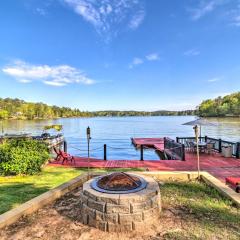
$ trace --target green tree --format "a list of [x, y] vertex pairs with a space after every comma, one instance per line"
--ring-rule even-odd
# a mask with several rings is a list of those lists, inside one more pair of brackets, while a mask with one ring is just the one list
[[199, 109], [199, 115], [205, 117], [212, 117], [217, 116], [215, 117], [222, 116], [240, 116], [240, 92], [237, 92], [223, 97], [219, 97], [215, 99], [211, 100], [211, 99], [203, 101], [200, 105], [198, 111]]
[[0, 108], [0, 119], [7, 119], [9, 116], [9, 114], [7, 110], [1, 110]]

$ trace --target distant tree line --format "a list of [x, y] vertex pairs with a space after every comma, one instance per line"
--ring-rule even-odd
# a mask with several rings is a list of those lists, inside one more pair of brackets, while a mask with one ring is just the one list
[[50, 106], [46, 104], [42, 103], [38, 103], [26, 102], [22, 100], [18, 99], [5, 98], [5, 99], [0, 98], [0, 119], [27, 119], [31, 120], [32, 119], [43, 119], [73, 117], [87, 117], [91, 116], [91, 113], [87, 112], [80, 111], [79, 109], [73, 109], [66, 107]]
[[177, 111], [155, 111], [151, 112], [141, 111], [94, 111], [96, 112], [81, 111], [78, 109], [74, 109], [66, 107], [50, 106], [46, 104], [42, 103], [37, 103], [27, 102], [23, 100], [18, 99], [4, 98], [6, 99], [0, 98], [0, 119], [30, 119], [28, 120], [36, 119], [48, 119], [57, 118], [80, 117], [87, 117], [110, 116], [164, 116], [195, 115], [195, 110]]
[[236, 116], [240, 117], [240, 91], [223, 97], [219, 97], [211, 100], [211, 99], [206, 100], [201, 103], [198, 110], [198, 115], [202, 117], [221, 117]]
[[79, 109], [75, 108], [52, 106], [42, 103], [37, 103], [27, 102], [23, 100], [18, 99], [6, 98], [0, 98], [0, 119], [48, 119], [57, 118], [80, 117], [101, 117], [107, 116], [111, 117], [132, 116], [171, 116], [194, 115], [198, 115], [202, 117], [215, 117], [240, 116], [240, 91], [235, 93], [214, 99], [209, 99], [202, 102], [196, 110], [174, 111], [161, 110], [159, 111], [117, 111], [113, 110], [89, 112], [87, 111], [80, 111]]
[[94, 115], [92, 116], [119, 116], [117, 117], [126, 116], [174, 116], [191, 115], [195, 115], [195, 110], [176, 111], [173, 111], [161, 110], [159, 111], [151, 111], [153, 112], [147, 111], [102, 111], [90, 112]]

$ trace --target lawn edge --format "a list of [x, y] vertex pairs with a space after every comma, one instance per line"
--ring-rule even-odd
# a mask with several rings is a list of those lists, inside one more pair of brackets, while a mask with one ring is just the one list
[[[17, 220], [23, 216], [28, 215], [34, 212], [57, 199], [72, 190], [80, 186], [86, 181], [88, 180], [88, 173], [85, 173], [70, 180], [36, 197], [35, 197], [28, 201], [15, 208], [8, 211], [0, 215], [0, 229], [1, 229], [16, 222]], [[89, 177], [92, 177], [100, 173], [90, 173]]]
[[236, 192], [227, 185], [216, 178], [207, 172], [203, 172], [202, 174], [201, 172], [201, 178], [206, 184], [211, 186], [214, 188], [223, 195], [228, 198], [233, 202], [236, 207], [240, 208], [240, 194]]

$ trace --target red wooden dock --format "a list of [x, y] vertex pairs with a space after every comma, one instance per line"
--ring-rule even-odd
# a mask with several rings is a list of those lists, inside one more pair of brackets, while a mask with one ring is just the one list
[[[175, 160], [146, 160], [142, 161], [138, 160], [109, 160], [105, 161], [100, 159], [90, 159], [89, 167], [94, 168], [143, 168], [149, 171], [197, 171], [197, 161], [196, 154], [191, 152], [186, 152], [185, 161]], [[206, 171], [210, 173], [219, 179], [223, 181], [227, 177], [231, 176], [236, 177], [240, 177], [240, 160], [235, 158], [224, 158], [218, 153], [210, 155], [205, 153], [200, 153], [200, 168], [202, 171]], [[135, 138], [131, 140], [136, 147], [145, 146], [154, 148], [156, 150], [162, 151], [164, 146], [163, 145], [163, 138]], [[48, 165], [54, 166], [65, 167], [70, 167], [83, 168], [88, 167], [88, 162], [87, 158], [75, 157], [76, 161], [75, 165], [66, 162], [63, 166], [60, 162], [53, 162]]]
[[[186, 153], [186, 161], [172, 160], [146, 160], [142, 161], [138, 160], [111, 160], [103, 161], [105, 160], [95, 159], [91, 158], [89, 166], [92, 168], [143, 168], [150, 171], [197, 171], [197, 162], [196, 155], [192, 153]], [[219, 179], [223, 180], [227, 177], [231, 176], [240, 177], [240, 160], [233, 158], [225, 158], [218, 154], [211, 155], [205, 154], [200, 154], [200, 167], [202, 171], [207, 171]], [[48, 165], [54, 166], [65, 167], [70, 167], [83, 168], [88, 167], [88, 162], [87, 158], [76, 157], [76, 164], [66, 163], [63, 165], [59, 162], [53, 162]]]

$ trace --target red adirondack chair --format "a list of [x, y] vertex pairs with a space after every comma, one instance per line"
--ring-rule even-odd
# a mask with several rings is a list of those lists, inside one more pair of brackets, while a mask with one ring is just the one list
[[73, 161], [75, 165], [75, 160], [74, 156], [72, 156], [69, 154], [63, 151], [59, 150], [61, 158], [63, 159], [62, 162], [63, 165], [65, 161], [68, 162], [66, 161], [71, 161], [71, 164]]
[[59, 150], [55, 147], [53, 147], [53, 149], [56, 154], [55, 161], [59, 161], [62, 157], [60, 151], [61, 150]]
[[234, 188], [237, 193], [240, 193], [240, 177], [228, 177], [225, 179], [226, 183], [227, 184], [228, 184], [232, 187]]

